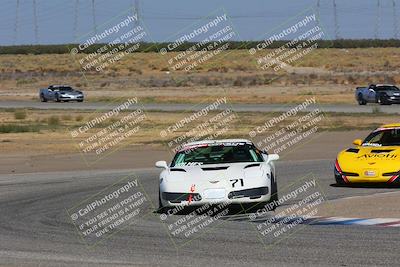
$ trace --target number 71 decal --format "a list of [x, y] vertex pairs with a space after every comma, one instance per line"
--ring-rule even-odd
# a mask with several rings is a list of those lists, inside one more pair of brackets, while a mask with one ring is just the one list
[[234, 188], [236, 184], [240, 181], [240, 185], [243, 187], [244, 186], [244, 182], [243, 179], [231, 179], [230, 182], [232, 182], [232, 187]]

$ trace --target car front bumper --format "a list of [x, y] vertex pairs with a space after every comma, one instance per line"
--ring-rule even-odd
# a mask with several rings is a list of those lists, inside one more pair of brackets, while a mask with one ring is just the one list
[[201, 193], [186, 193], [166, 192], [162, 192], [160, 197], [163, 207], [190, 206], [199, 206], [209, 204], [238, 204], [255, 203], [266, 202], [270, 201], [271, 197], [271, 191], [269, 187], [263, 186], [265, 187], [251, 188], [243, 190], [234, 191], [230, 191], [225, 190], [224, 196], [219, 197], [207, 196], [206, 190]]
[[59, 99], [62, 100], [83, 100], [84, 98], [84, 96], [82, 95], [59, 95]]
[[400, 183], [400, 174], [398, 173], [386, 173], [372, 177], [364, 175], [360, 175], [359, 173], [355, 172], [354, 173], [348, 172], [343, 172], [342, 170], [338, 170], [337, 166], [335, 166], [334, 174], [336, 181], [342, 181], [340, 182], [344, 184], [359, 183], [377, 183], [396, 184]]

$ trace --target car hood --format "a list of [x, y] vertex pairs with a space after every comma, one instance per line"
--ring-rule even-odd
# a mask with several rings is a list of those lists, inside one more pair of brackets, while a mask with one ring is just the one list
[[387, 91], [382, 91], [389, 96], [400, 96], [400, 91], [389, 90]]
[[366, 170], [367, 169], [378, 169], [381, 173], [390, 172], [396, 172], [400, 170], [400, 147], [396, 146], [387, 146], [383, 147], [364, 147], [350, 148], [339, 153], [337, 160], [343, 172], [356, 172], [358, 173]]

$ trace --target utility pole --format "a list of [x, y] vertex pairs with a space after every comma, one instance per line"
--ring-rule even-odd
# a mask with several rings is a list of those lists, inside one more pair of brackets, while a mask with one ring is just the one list
[[378, 39], [379, 37], [380, 22], [381, 12], [381, 4], [380, 0], [377, 0], [377, 15], [375, 27], [375, 31], [374, 33], [375, 39]]
[[395, 0], [392, 0], [393, 12], [393, 22], [394, 38], [397, 39], [398, 39], [398, 24], [397, 17], [396, 4]]
[[97, 26], [96, 21], [95, 6], [95, 0], [92, 0], [92, 11], [93, 25], [94, 33], [97, 34]]
[[338, 18], [337, 7], [336, 0], [333, 0], [334, 16], [335, 32], [335, 38], [336, 40], [339, 39], [339, 29]]
[[74, 40], [77, 40], [78, 36], [78, 20], [79, 12], [78, 14], [79, 10], [79, 0], [75, 0], [74, 11], [74, 21], [73, 28]]
[[16, 0], [16, 8], [15, 19], [14, 30], [14, 34], [13, 45], [15, 45], [18, 39], [18, 33], [19, 17], [19, 12], [20, 0]]
[[37, 45], [38, 43], [38, 24], [37, 17], [36, 4], [36, 0], [33, 0], [33, 14], [34, 26], [35, 42]]
[[140, 17], [139, 12], [139, 0], [134, 0], [134, 11], [132, 12], [135, 12], [137, 17], [137, 19], [134, 24], [135, 29], [138, 25], [139, 26], [140, 23], [139, 22]]

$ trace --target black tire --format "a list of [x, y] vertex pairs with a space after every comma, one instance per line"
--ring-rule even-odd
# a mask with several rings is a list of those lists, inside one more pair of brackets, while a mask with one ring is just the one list
[[158, 197], [159, 195], [158, 200], [158, 208], [157, 213], [166, 213], [168, 210], [169, 209], [165, 207], [162, 205], [160, 193], [159, 191]]
[[343, 179], [336, 176], [335, 175], [336, 184], [342, 186], [344, 186], [346, 184]]
[[272, 178], [271, 187], [271, 201], [277, 201], [279, 200], [278, 193], [277, 182], [273, 174], [272, 175], [271, 180]]
[[77, 102], [83, 102], [83, 100], [77, 100]]
[[[256, 210], [262, 208], [267, 208], [264, 206], [266, 206], [271, 203], [275, 203], [279, 200], [278, 193], [277, 182], [273, 174], [272, 173], [271, 180], [271, 198], [268, 202], [264, 203], [259, 203], [255, 208]], [[270, 211], [273, 211], [279, 206], [276, 204], [272, 206], [271, 209], [267, 209]]]
[[163, 205], [162, 205], [160, 193], [157, 195], [159, 196], [158, 199], [158, 208], [159, 210], [163, 208]]
[[56, 101], [57, 102], [61, 102], [60, 98], [59, 100], [59, 95], [57, 93], [55, 97]]
[[359, 94], [357, 98], [358, 104], [361, 105], [365, 105], [368, 103], [363, 99], [361, 94]]
[[41, 95], [40, 93], [40, 98], [41, 102], [47, 102], [47, 100], [42, 93]]
[[377, 103], [381, 105], [390, 105], [392, 104], [388, 102], [381, 96], [379, 96], [377, 100]]
[[341, 186], [347, 185], [346, 184], [346, 183], [342, 176], [336, 169], [336, 168], [335, 166], [334, 175], [336, 183], [336, 185]]

